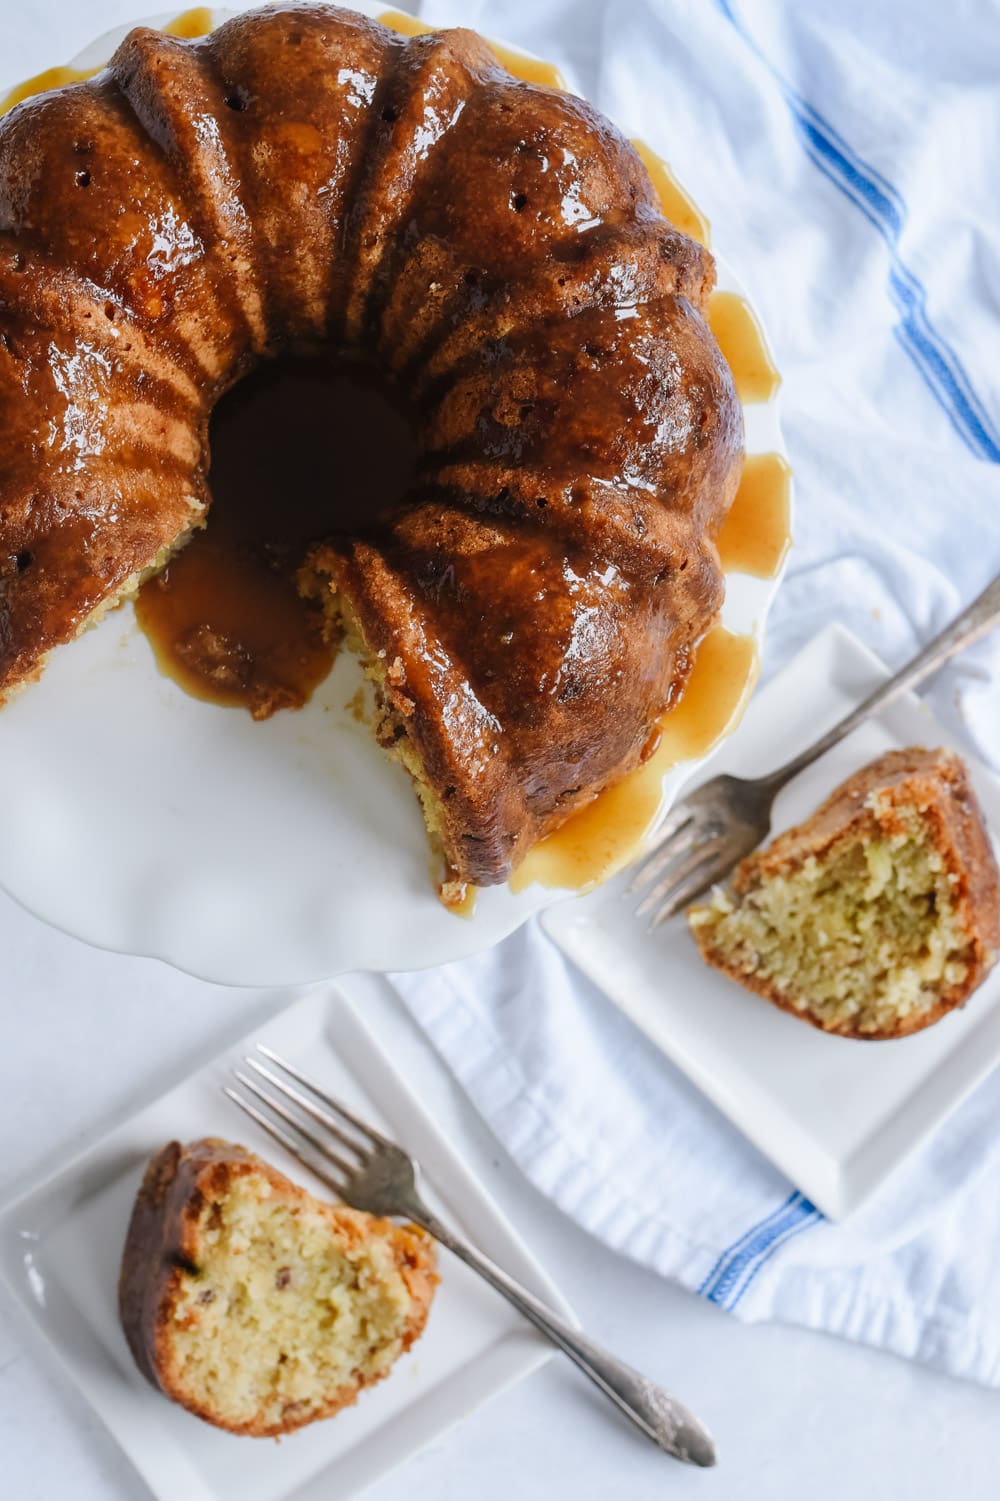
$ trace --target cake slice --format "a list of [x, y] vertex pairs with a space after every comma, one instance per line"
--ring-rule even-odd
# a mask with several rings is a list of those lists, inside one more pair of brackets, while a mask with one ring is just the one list
[[120, 1319], [139, 1370], [170, 1398], [207, 1422], [236, 1433], [262, 1437], [284, 1434], [354, 1403], [360, 1391], [388, 1374], [393, 1362], [422, 1334], [437, 1280], [433, 1247], [422, 1231], [318, 1200], [244, 1149], [213, 1138], [185, 1145], [169, 1142], [149, 1163], [131, 1217], [122, 1261], [119, 1290]]
[[889, 752], [848, 778], [811, 817], [740, 863], [728, 893], [717, 889], [709, 903], [689, 910], [688, 923], [705, 960], [742, 985], [825, 1031], [862, 1039], [893, 1039], [924, 1029], [964, 1002], [992, 967], [1000, 947], [1000, 878], [991, 844], [963, 762], [949, 751], [912, 748]]

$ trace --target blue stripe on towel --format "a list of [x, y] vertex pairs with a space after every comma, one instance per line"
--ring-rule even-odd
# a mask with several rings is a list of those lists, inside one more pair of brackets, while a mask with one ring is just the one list
[[902, 195], [875, 169], [856, 155], [836, 130], [794, 88], [771, 63], [736, 14], [729, 0], [715, 0], [716, 6], [769, 71], [781, 90], [805, 149], [816, 167], [863, 213], [885, 242], [889, 257], [888, 294], [901, 316], [895, 330], [898, 341], [916, 366], [925, 383], [965, 443], [978, 458], [1000, 463], [1000, 436], [973, 387], [958, 355], [934, 328], [927, 312], [927, 292], [920, 280], [903, 262], [898, 244], [908, 213]]
[[793, 1192], [786, 1201], [763, 1220], [755, 1223], [737, 1240], [720, 1254], [714, 1265], [697, 1290], [700, 1295], [708, 1296], [710, 1286], [729, 1258], [742, 1249], [748, 1240], [769, 1225], [789, 1207], [797, 1197], [797, 1192]]
[[734, 1308], [762, 1266], [784, 1241], [808, 1226], [822, 1221], [822, 1215], [800, 1191], [794, 1191], [786, 1201], [768, 1216], [751, 1227], [720, 1256], [698, 1290], [707, 1300], [727, 1308]]
[[802, 1212], [798, 1218], [770, 1242], [764, 1253], [758, 1257], [754, 1265], [748, 1268], [742, 1281], [736, 1285], [726, 1305], [729, 1310], [735, 1309], [760, 1271], [782, 1245], [811, 1226], [824, 1221], [821, 1212], [807, 1200], [803, 1199], [800, 1208]]

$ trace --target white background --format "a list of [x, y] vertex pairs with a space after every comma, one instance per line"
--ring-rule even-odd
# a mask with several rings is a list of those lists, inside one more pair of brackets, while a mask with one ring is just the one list
[[[603, 1501], [615, 1490], [638, 1497], [701, 1495], [743, 1501], [779, 1501], [808, 1492], [811, 1501], [996, 1496], [1000, 1466], [1000, 1396], [837, 1341], [778, 1327], [740, 1327], [726, 1315], [617, 1259], [566, 1222], [527, 1186], [481, 1127], [402, 1011], [379, 1003], [373, 1012], [397, 1059], [575, 1306], [588, 1330], [681, 1395], [715, 1429], [723, 1463], [711, 1474], [687, 1471], [646, 1448], [558, 1361], [500, 1399], [370, 1493], [375, 1501], [413, 1501], [414, 1496], [503, 1501], [570, 1496]], [[0, 1193], [4, 1196], [61, 1152], [73, 1150], [125, 1107], [138, 1103], [284, 1002], [282, 996], [222, 991], [176, 975], [158, 964], [99, 954], [44, 928], [0, 896], [2, 1055], [0, 1074]], [[0, 1304], [0, 1493], [1, 1501], [139, 1501], [148, 1493], [77, 1394], [55, 1371], [5, 1302]], [[0, 83], [12, 82], [77, 53], [92, 37], [143, 9], [132, 0], [0, 0]]]

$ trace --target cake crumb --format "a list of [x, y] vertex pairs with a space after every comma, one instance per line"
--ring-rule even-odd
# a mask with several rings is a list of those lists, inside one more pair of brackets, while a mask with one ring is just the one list
[[363, 685], [359, 687], [344, 706], [356, 722], [366, 725], [369, 721]]

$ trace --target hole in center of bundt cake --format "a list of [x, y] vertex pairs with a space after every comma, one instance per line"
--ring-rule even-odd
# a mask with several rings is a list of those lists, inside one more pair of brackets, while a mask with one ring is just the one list
[[299, 594], [295, 576], [309, 546], [336, 532], [357, 533], [401, 499], [411, 483], [416, 465], [416, 443], [405, 409], [397, 394], [368, 366], [316, 357], [285, 357], [261, 365], [223, 397], [212, 416], [210, 430], [212, 499], [206, 524], [139, 593], [137, 615], [165, 671], [196, 697], [248, 708], [255, 718], [264, 718], [281, 708], [300, 708], [330, 668], [335, 647], [325, 638], [321, 613]]

